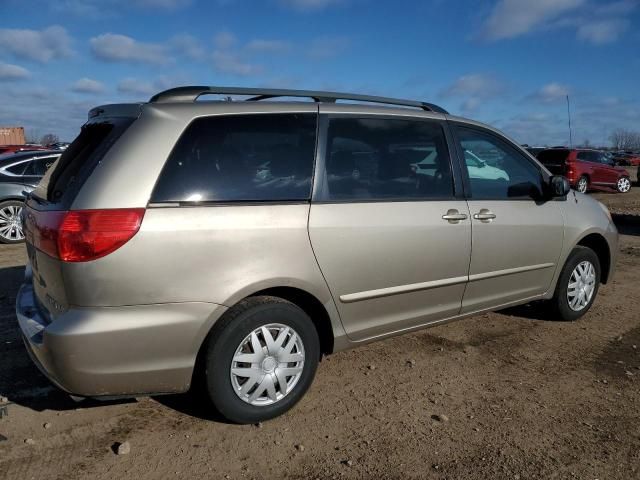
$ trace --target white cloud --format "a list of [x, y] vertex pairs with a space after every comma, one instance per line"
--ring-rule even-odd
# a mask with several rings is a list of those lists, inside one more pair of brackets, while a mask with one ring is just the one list
[[284, 41], [278, 40], [255, 39], [251, 41], [247, 44], [245, 48], [250, 51], [254, 52], [263, 53], [281, 53], [289, 51], [292, 47], [290, 43]]
[[90, 42], [92, 53], [99, 59], [111, 62], [127, 62], [134, 63], [138, 62], [157, 65], [165, 65], [171, 61], [167, 53], [167, 48], [160, 44], [140, 42], [128, 36], [110, 33], [91, 38]]
[[544, 86], [536, 92], [528, 97], [528, 98], [541, 103], [553, 103], [563, 101], [566, 96], [570, 94], [570, 90], [568, 86], [556, 82], [552, 82]]
[[[174, 10], [182, 8], [188, 6], [192, 3], [191, 0], [134, 0], [131, 4], [136, 7], [141, 8], [147, 8], [167, 10]], [[123, 4], [129, 2], [122, 2]]]
[[224, 52], [220, 50], [214, 51], [212, 56], [214, 67], [218, 72], [223, 73], [242, 76], [248, 76], [262, 73], [263, 70], [261, 66], [255, 65], [244, 61], [236, 54], [229, 52]]
[[99, 81], [84, 77], [75, 82], [72, 86], [71, 90], [77, 93], [97, 94], [105, 92], [105, 86]]
[[17, 29], [0, 29], [0, 50], [10, 53], [19, 58], [41, 62], [47, 62], [51, 60], [65, 58], [71, 56], [73, 53], [71, 46], [72, 41], [66, 30], [62, 26], [54, 25], [41, 30]]
[[628, 29], [630, 22], [625, 19], [605, 19], [603, 20], [590, 21], [578, 27], [577, 36], [580, 39], [596, 45], [601, 45], [614, 42]]
[[441, 92], [441, 96], [446, 97], [463, 97], [467, 96], [480, 99], [493, 97], [504, 91], [504, 87], [500, 81], [491, 75], [478, 73], [461, 76]]
[[543, 27], [560, 16], [583, 5], [586, 0], [498, 0], [483, 28], [483, 35], [486, 39], [494, 41], [516, 37], [528, 33], [537, 28]]
[[191, 35], [187, 34], [178, 34], [171, 38], [169, 43], [174, 50], [178, 53], [194, 60], [201, 60], [205, 58], [206, 54], [205, 48], [201, 44], [198, 39]]
[[231, 33], [227, 31], [223, 31], [217, 33], [214, 38], [214, 44], [217, 49], [225, 49], [232, 48], [237, 42], [237, 38]]
[[149, 96], [153, 95], [159, 91], [151, 82], [143, 81], [130, 77], [126, 78], [119, 82], [117, 89], [120, 93]]
[[153, 81], [144, 80], [140, 80], [136, 78], [130, 77], [125, 78], [118, 83], [117, 90], [119, 93], [131, 96], [142, 96], [149, 97], [164, 90], [181, 85], [191, 83], [188, 78], [180, 76], [174, 76], [161, 75]]
[[344, 3], [344, 0], [279, 0], [279, 2], [282, 6], [294, 9], [300, 11], [316, 11], [324, 9], [328, 7]]
[[190, 0], [57, 0], [54, 2], [48, 2], [50, 7], [55, 11], [73, 15], [85, 18], [101, 18], [114, 16], [124, 9], [154, 10], [171, 11], [189, 6], [193, 2]]
[[4, 63], [0, 62], [0, 81], [9, 81], [22, 80], [26, 79], [30, 77], [30, 72], [26, 69], [20, 66], [11, 64]]

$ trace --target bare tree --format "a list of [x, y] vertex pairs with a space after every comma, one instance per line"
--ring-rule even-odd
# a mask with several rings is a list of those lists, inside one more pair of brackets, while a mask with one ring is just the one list
[[59, 142], [59, 138], [56, 134], [48, 133], [41, 137], [40, 144], [43, 145], [48, 145]]
[[613, 131], [610, 136], [609, 139], [614, 150], [634, 150], [640, 148], [640, 133], [620, 128]]
[[40, 138], [40, 132], [36, 129], [30, 129], [25, 132], [25, 139], [26, 143], [31, 144], [36, 144], [39, 142]]

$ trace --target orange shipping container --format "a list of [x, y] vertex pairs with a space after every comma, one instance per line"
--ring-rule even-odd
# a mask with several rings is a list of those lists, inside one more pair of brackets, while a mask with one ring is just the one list
[[25, 144], [24, 127], [0, 127], [0, 145], [21, 145]]

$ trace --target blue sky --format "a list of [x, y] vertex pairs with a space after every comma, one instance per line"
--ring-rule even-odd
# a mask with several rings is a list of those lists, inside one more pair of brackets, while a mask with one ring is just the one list
[[64, 140], [73, 139], [92, 105], [148, 99], [155, 92], [177, 85], [193, 84], [259, 86], [340, 90], [412, 98], [438, 103], [450, 111], [492, 124], [521, 142], [532, 144], [564, 144], [568, 142], [566, 95], [571, 95], [574, 142], [604, 143], [615, 128], [640, 129], [640, 0], [507, 0], [455, 1], [435, 0], [386, 2], [371, 0], [80, 0], [0, 0], [0, 126], [24, 125], [32, 134], [56, 133]]

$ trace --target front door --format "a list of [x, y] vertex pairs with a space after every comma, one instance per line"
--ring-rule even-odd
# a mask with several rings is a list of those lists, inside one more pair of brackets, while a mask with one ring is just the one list
[[322, 144], [313, 202], [310, 210], [309, 229], [312, 246], [335, 301], [348, 336], [355, 341], [413, 328], [458, 314], [467, 280], [471, 245], [471, 231], [468, 207], [463, 198], [456, 198], [449, 151], [441, 120], [341, 116], [324, 117], [326, 143]]
[[454, 125], [455, 135], [459, 144], [460, 156], [464, 156], [464, 169], [469, 207], [472, 219], [472, 255], [469, 273], [469, 282], [463, 298], [462, 314], [499, 306], [537, 296], [547, 291], [550, 286], [562, 250], [564, 225], [559, 201], [542, 199], [543, 179], [541, 167], [515, 147], [489, 130], [473, 127]]

